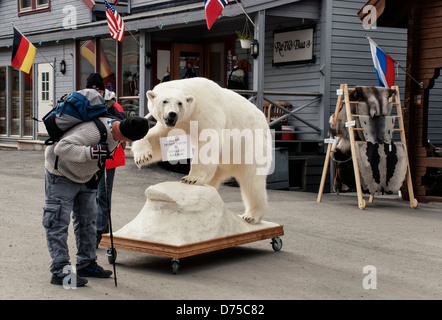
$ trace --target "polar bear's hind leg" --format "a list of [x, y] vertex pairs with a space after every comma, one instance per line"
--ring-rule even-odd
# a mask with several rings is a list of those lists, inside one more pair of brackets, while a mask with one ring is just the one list
[[236, 177], [240, 185], [241, 193], [245, 207], [245, 213], [241, 217], [249, 223], [254, 224], [259, 224], [266, 212], [267, 208], [267, 201], [266, 178], [265, 174], [260, 176], [256, 176], [252, 181], [245, 181], [245, 176]]

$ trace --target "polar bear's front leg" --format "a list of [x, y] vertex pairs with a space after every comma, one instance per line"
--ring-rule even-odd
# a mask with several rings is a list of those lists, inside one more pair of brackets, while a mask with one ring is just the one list
[[145, 138], [135, 141], [132, 145], [132, 151], [134, 156], [134, 160], [139, 169], [142, 165], [147, 165], [152, 157], [152, 148], [147, 138], [145, 136]]
[[191, 164], [191, 169], [188, 175], [182, 178], [181, 181], [183, 183], [201, 185], [209, 183], [212, 179], [218, 167], [218, 164], [204, 164], [194, 163], [195, 157]]
[[135, 141], [132, 145], [132, 151], [134, 156], [134, 160], [136, 164], [139, 168], [145, 165], [147, 165], [161, 160], [161, 152], [159, 140], [160, 137], [168, 134], [158, 125], [156, 125], [151, 129], [145, 137], [139, 140]]

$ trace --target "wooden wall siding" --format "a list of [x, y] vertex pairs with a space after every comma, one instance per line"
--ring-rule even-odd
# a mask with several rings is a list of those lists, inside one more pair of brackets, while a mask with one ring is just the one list
[[420, 80], [424, 82], [424, 88], [428, 88], [430, 86], [430, 82], [435, 75], [435, 69], [438, 69], [442, 67], [442, 56], [441, 52], [442, 48], [442, 3], [439, 1], [431, 1], [427, 0], [422, 2], [422, 7], [420, 21], [420, 46], [419, 69], [418, 76]]
[[422, 89], [413, 83], [411, 79], [407, 79], [407, 95], [405, 101], [405, 107], [407, 111], [404, 118], [409, 147], [410, 164], [414, 181], [414, 191], [418, 201], [442, 201], [442, 197], [429, 196], [428, 188], [423, 183], [422, 178], [427, 172], [427, 168], [442, 168], [442, 158], [433, 157], [429, 149], [428, 139], [433, 144], [442, 145], [442, 97], [441, 93], [442, 87], [442, 78], [437, 79], [439, 75], [439, 70], [442, 66], [442, 3], [438, 1], [424, 0], [415, 2], [410, 16], [407, 67], [416, 79], [424, 84]]
[[[320, 54], [319, 46], [321, 25], [316, 23], [316, 31], [314, 35], [314, 54], [316, 57], [316, 62], [312, 64], [307, 63], [282, 66], [273, 66], [272, 62], [273, 58], [273, 32], [278, 30], [297, 27], [302, 27], [303, 23], [302, 19], [294, 19], [282, 23], [275, 20], [266, 22], [266, 32], [265, 39], [266, 45], [264, 49], [265, 58], [264, 75], [265, 73], [264, 84], [265, 91], [305, 92], [319, 92], [320, 76], [319, 68]], [[297, 113], [301, 118], [315, 125], [321, 127], [318, 116], [322, 109], [321, 102], [315, 102]], [[292, 96], [275, 96], [265, 95], [271, 100], [282, 100], [290, 103], [297, 108], [313, 98], [312, 97]], [[312, 132], [313, 130], [303, 123], [293, 118], [289, 119], [289, 125], [294, 125], [296, 130]], [[296, 139], [316, 140], [318, 141], [322, 140], [321, 134], [305, 134], [297, 133]], [[304, 25], [308, 26], [312, 22], [304, 20]]]
[[55, 0], [51, 0], [51, 10], [47, 12], [18, 16], [17, 0], [9, 0], [7, 1], [0, 1], [0, 22], [0, 38], [5, 37], [10, 37], [12, 33], [12, 27], [10, 22], [13, 22], [25, 35], [34, 32], [45, 30], [50, 30], [56, 28], [63, 30], [63, 19], [68, 15], [62, 12], [68, 5], [76, 7], [76, 14], [77, 24], [87, 23], [91, 21], [91, 13], [85, 4], [79, 1]]
[[[378, 82], [373, 64], [369, 43], [364, 34], [369, 35], [374, 41], [394, 59], [404, 67], [406, 64], [407, 30], [398, 28], [383, 28], [378, 26], [377, 29], [365, 30], [357, 14], [360, 9], [364, 6], [367, 0], [348, 0], [344, 1], [337, 0], [333, 1], [331, 68], [329, 117], [335, 110], [337, 98], [336, 91], [342, 83], [346, 83], [351, 87], [358, 85], [377, 86]], [[400, 69], [396, 76], [396, 84], [400, 89], [402, 99], [403, 99], [405, 90], [405, 73]]]
[[435, 79], [433, 88], [429, 90], [428, 111], [427, 134], [428, 140], [434, 145], [438, 147], [442, 147], [442, 77], [440, 76], [436, 79]]
[[[37, 43], [37, 49], [41, 52], [36, 54], [34, 61], [34, 65], [41, 63], [45, 63], [49, 62], [53, 63], [55, 58], [55, 80], [54, 84], [55, 96], [56, 99], [60, 98], [63, 94], [72, 92], [74, 89], [74, 60], [70, 53], [74, 52], [74, 40], [66, 40], [63, 45], [56, 45], [55, 43], [47, 43], [40, 46]], [[11, 51], [5, 48], [0, 50], [0, 66], [10, 66]], [[64, 75], [60, 73], [59, 64], [64, 59], [66, 63], [66, 72]], [[64, 44], [65, 49], [63, 54], [63, 46]]]
[[171, 3], [175, 1], [176, 0], [131, 0], [131, 5], [132, 7], [136, 7], [148, 5], [158, 4]]

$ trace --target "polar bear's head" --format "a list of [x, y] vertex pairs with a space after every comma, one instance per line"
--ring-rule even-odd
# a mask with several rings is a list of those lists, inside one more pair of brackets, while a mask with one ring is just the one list
[[194, 108], [194, 104], [195, 98], [191, 95], [183, 95], [182, 90], [175, 90], [171, 88], [170, 89], [157, 92], [149, 90], [146, 94], [148, 101], [148, 108], [157, 121], [168, 127], [173, 127], [180, 122], [187, 121], [192, 113]]

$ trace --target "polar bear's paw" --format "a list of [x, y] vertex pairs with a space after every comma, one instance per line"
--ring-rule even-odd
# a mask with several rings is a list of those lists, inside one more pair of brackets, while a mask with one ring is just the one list
[[182, 178], [181, 177], [181, 182], [184, 183], [194, 185], [203, 185], [203, 179], [202, 179], [198, 177], [189, 175]]
[[142, 153], [135, 153], [134, 156], [134, 160], [138, 168], [140, 168], [143, 166], [150, 164], [153, 156], [152, 151], [153, 150], [149, 149], [146, 152]]
[[257, 224], [261, 223], [261, 219], [258, 218], [250, 213], [244, 213], [241, 217], [242, 219], [251, 224]]

